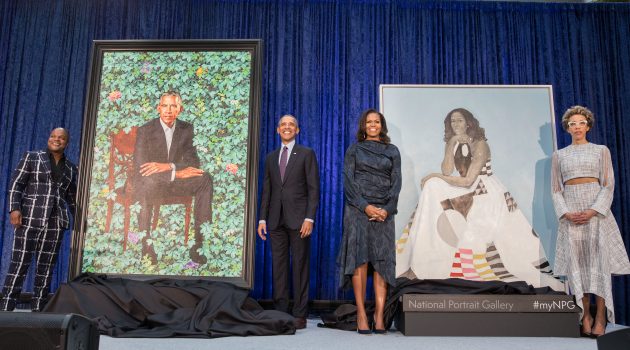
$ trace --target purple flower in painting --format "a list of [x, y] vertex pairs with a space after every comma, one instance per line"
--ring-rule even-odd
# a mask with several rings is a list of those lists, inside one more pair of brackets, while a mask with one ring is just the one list
[[141, 70], [141, 73], [146, 74], [150, 73], [151, 69], [151, 65], [150, 63], [145, 61], [142, 66]]
[[199, 264], [191, 260], [183, 267], [186, 269], [197, 269], [199, 266]]
[[128, 239], [132, 244], [136, 244], [139, 240], [139, 236], [134, 232], [129, 232], [128, 235]]

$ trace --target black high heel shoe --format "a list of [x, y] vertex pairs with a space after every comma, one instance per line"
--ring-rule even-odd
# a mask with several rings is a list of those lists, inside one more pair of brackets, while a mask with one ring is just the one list
[[373, 333], [375, 334], [382, 335], [387, 333], [387, 329], [377, 329], [376, 326], [376, 322], [374, 322], [373, 325]]
[[375, 334], [382, 335], [387, 333], [387, 329], [377, 329], [376, 326], [376, 318], [373, 322], [372, 327], [374, 335]]
[[357, 321], [357, 333], [363, 335], [370, 335], [372, 332], [372, 326], [371, 328], [370, 323], [368, 320], [368, 327], [370, 327], [366, 330], [359, 329], [358, 320]]
[[357, 327], [357, 333], [363, 335], [370, 335], [372, 332], [373, 331], [369, 329], [365, 330], [362, 330]]

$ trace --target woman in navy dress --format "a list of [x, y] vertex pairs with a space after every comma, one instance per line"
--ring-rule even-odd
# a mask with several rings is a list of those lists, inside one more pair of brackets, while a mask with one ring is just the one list
[[368, 271], [373, 271], [373, 279], [375, 295], [374, 333], [386, 333], [383, 314], [388, 285], [395, 285], [395, 240], [394, 217], [397, 212], [397, 205], [401, 184], [401, 164], [399, 151], [390, 141], [384, 116], [374, 109], [368, 109], [361, 115], [357, 137], [358, 142], [350, 146], [346, 152], [344, 162], [344, 191], [345, 197], [343, 238], [338, 257], [338, 263], [341, 268], [341, 282], [344, 288], [352, 285], [357, 306], [357, 329], [360, 334], [370, 334], [370, 327], [364, 304]]

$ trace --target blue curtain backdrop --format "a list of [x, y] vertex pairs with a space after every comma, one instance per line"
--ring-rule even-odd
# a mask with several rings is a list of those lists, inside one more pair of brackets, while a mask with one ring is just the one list
[[[261, 127], [261, 155], [280, 145], [275, 129], [278, 116], [290, 112], [299, 117], [302, 131], [297, 142], [313, 147], [319, 159], [322, 191], [312, 250], [310, 298], [327, 300], [348, 299], [352, 295], [339, 289], [335, 259], [342, 232], [342, 164], [344, 151], [352, 142], [360, 112], [369, 107], [378, 107], [378, 84], [553, 84], [556, 117], [572, 104], [583, 104], [592, 108], [599, 120], [589, 136], [592, 141], [610, 146], [617, 180], [613, 210], [621, 227], [627, 250], [630, 242], [630, 206], [622, 198], [630, 197], [630, 149], [627, 112], [630, 108], [630, 7], [626, 4], [566, 4], [424, 1], [348, 1], [338, 0], [304, 1], [98, 0], [0, 0], [0, 182], [1, 274], [2, 281], [8, 267], [12, 231], [8, 220], [7, 193], [11, 172], [25, 150], [44, 148], [49, 131], [55, 126], [67, 126], [73, 138], [67, 155], [78, 162], [81, 149], [80, 141], [91, 41], [97, 39], [210, 39], [263, 38], [264, 50]], [[271, 270], [269, 246], [258, 239], [256, 249], [254, 297], [271, 299]], [[614, 281], [617, 323], [630, 324], [630, 278], [617, 276]], [[70, 250], [67, 232], [53, 288], [66, 279]], [[561, 130], [557, 131], [559, 148], [570, 144], [570, 138]], [[514, 132], [527, 120], [514, 121]]]

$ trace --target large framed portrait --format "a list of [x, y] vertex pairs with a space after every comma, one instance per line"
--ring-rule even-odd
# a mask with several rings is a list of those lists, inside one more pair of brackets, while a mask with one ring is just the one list
[[252, 286], [257, 169], [261, 79], [261, 40], [190, 40], [130, 41], [95, 41], [93, 45], [91, 72], [87, 96], [82, 137], [78, 204], [70, 265], [72, 277], [85, 272], [108, 274], [138, 279], [164, 277], [217, 279], [248, 287]]
[[[397, 240], [397, 277], [413, 270], [417, 278], [445, 278], [460, 277], [465, 251], [483, 259], [503, 249], [502, 263], [496, 266], [525, 270], [533, 279], [532, 284], [551, 275], [557, 225], [551, 198], [550, 182], [551, 156], [556, 146], [552, 86], [380, 85], [381, 112], [385, 115], [392, 142], [400, 148], [403, 179], [396, 220]], [[456, 115], [463, 123], [461, 135], [457, 140], [457, 127], [450, 115]], [[532, 249], [530, 256], [520, 256], [520, 243], [530, 245]], [[474, 271], [481, 280], [488, 271]], [[444, 250], [444, 257], [435, 257], [434, 252]], [[553, 279], [545, 285], [560, 287]], [[483, 160], [475, 169], [476, 157]], [[482, 134], [478, 137], [472, 132], [473, 128]], [[440, 260], [442, 265], [430, 266]], [[522, 260], [525, 266], [518, 267]], [[547, 275], [539, 277], [541, 271]]]

